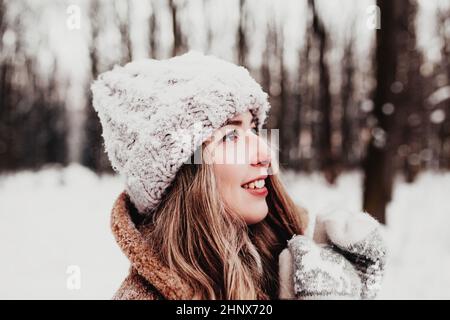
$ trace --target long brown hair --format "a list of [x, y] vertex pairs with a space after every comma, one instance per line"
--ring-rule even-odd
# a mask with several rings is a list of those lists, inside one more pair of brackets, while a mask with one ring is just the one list
[[175, 180], [167, 190], [159, 206], [146, 222], [152, 224], [152, 231], [148, 236], [148, 241], [160, 255], [160, 259], [193, 287], [198, 299], [277, 299], [279, 287], [278, 270], [278, 257], [293, 234], [303, 234], [306, 226], [306, 212], [295, 205], [284, 189], [277, 175], [270, 175], [265, 182], [269, 192], [266, 200], [270, 211], [263, 221], [249, 226], [239, 217], [226, 209], [220, 198], [211, 164], [184, 164], [177, 173]]

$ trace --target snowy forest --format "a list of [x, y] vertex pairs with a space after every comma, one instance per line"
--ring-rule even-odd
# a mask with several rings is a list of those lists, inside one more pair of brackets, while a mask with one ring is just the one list
[[[438, 205], [439, 219], [426, 229], [426, 235], [439, 234], [439, 248], [431, 254], [450, 269], [449, 245], [450, 209], [448, 198], [450, 159], [450, 0], [346, 0], [342, 1], [322, 0], [144, 0], [86, 0], [62, 1], [0, 0], [0, 203], [0, 239], [14, 239], [15, 235], [9, 230], [14, 223], [7, 215], [31, 210], [39, 202], [36, 187], [41, 183], [44, 189], [55, 179], [55, 184], [66, 192], [53, 191], [51, 204], [44, 204], [42, 211], [55, 212], [71, 201], [70, 190], [82, 190], [85, 183], [91, 183], [87, 190], [109, 192], [104, 204], [97, 206], [92, 196], [84, 207], [92, 218], [94, 210], [104, 210], [105, 220], [113, 200], [120, 190], [120, 184], [114, 178], [103, 145], [99, 120], [91, 104], [90, 83], [102, 72], [136, 59], [147, 58], [166, 59], [192, 49], [215, 55], [246, 67], [269, 95], [272, 107], [266, 128], [279, 129], [279, 161], [296, 196], [308, 206], [306, 198], [316, 199], [313, 208], [333, 193], [332, 197], [348, 197], [354, 207], [365, 210], [389, 227], [408, 219], [408, 204], [413, 198], [430, 201], [416, 205], [422, 215]], [[414, 253], [406, 244], [415, 236], [419, 237], [422, 217], [415, 216], [416, 224], [391, 235], [398, 252]], [[398, 289], [394, 279], [406, 265], [417, 263], [404, 260], [392, 268], [391, 282], [384, 297], [408, 297], [408, 288]], [[88, 293], [77, 295], [72, 291], [67, 297], [97, 297], [109, 293], [100, 284]], [[396, 191], [409, 192], [409, 199], [393, 203]], [[18, 208], [19, 193], [26, 199], [38, 201]], [[418, 285], [414, 297], [430, 297]], [[425, 265], [418, 265], [407, 274], [429, 270]], [[450, 298], [450, 291], [442, 289], [434, 296]], [[14, 296], [10, 289], [0, 290], [0, 297]], [[389, 219], [389, 209], [404, 212]], [[17, 248], [11, 245], [6, 249], [13, 255], [17, 254]], [[68, 259], [57, 263], [65, 266], [77, 259]], [[103, 247], [113, 247], [105, 237]], [[56, 168], [67, 171], [56, 177]], [[0, 277], [0, 281], [12, 285], [9, 279]], [[70, 180], [79, 185], [78, 189], [70, 185]], [[421, 189], [409, 189], [421, 184]], [[29, 297], [41, 297], [30, 292]]]

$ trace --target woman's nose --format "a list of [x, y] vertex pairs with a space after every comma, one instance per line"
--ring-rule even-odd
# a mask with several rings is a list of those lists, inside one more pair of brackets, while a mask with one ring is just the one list
[[262, 138], [256, 135], [252, 134], [252, 138], [249, 138], [250, 142], [250, 165], [260, 167], [269, 167], [271, 164], [271, 153], [270, 148], [267, 142]]

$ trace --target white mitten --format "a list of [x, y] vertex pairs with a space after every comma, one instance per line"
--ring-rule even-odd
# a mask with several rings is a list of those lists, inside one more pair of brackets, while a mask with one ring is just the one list
[[[339, 296], [344, 298], [351, 297], [366, 299], [375, 298], [380, 288], [386, 261], [386, 246], [382, 237], [379, 223], [367, 213], [341, 210], [335, 210], [323, 215], [319, 215], [310, 221], [309, 227], [306, 231], [306, 236], [295, 236], [289, 241], [288, 248], [284, 249], [279, 257], [280, 299], [292, 299], [308, 297], [322, 298]], [[323, 275], [325, 271], [317, 271], [324, 268], [331, 269], [324, 265], [323, 258], [315, 259], [314, 263], [308, 257], [305, 263], [305, 256], [318, 256], [316, 252], [320, 252], [319, 257], [331, 256], [335, 259], [328, 259], [329, 265], [332, 260], [339, 261], [341, 256], [346, 262], [351, 264], [360, 281], [360, 291], [358, 296], [343, 294], [341, 289], [339, 294], [330, 289], [326, 289], [322, 295], [318, 292], [315, 282], [321, 282], [323, 279], [314, 279], [312, 275]], [[341, 277], [341, 282], [349, 278], [349, 267], [347, 267]], [[306, 288], [302, 291], [301, 286], [305, 284]], [[313, 237], [313, 242], [307, 238]], [[316, 272], [306, 271], [316, 269]], [[305, 278], [309, 273], [309, 279]], [[317, 292], [313, 296], [311, 292]]]
[[361, 298], [366, 299], [371, 299], [375, 298], [380, 288], [383, 277], [386, 262], [387, 248], [381, 233], [381, 228], [379, 223], [371, 216], [364, 212], [354, 212], [343, 210], [337, 210], [322, 216], [318, 216], [316, 224], [323, 226], [330, 242], [335, 246], [335, 250], [343, 254], [355, 267], [361, 279], [362, 287]]
[[[361, 280], [353, 265], [342, 255], [334, 251], [332, 247], [328, 245], [318, 245], [311, 239], [302, 235], [295, 235], [292, 239], [288, 241], [288, 248], [280, 256], [280, 261], [285, 259], [280, 265], [286, 266], [290, 264], [293, 268], [290, 270], [280, 270], [280, 276], [285, 277], [280, 279], [280, 283], [284, 285], [280, 289], [280, 299], [359, 299], [362, 288]], [[289, 287], [288, 283], [292, 283], [292, 279], [294, 284]]]

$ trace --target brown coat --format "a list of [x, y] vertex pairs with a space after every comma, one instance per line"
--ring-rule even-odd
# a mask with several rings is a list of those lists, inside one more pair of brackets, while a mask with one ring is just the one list
[[[166, 267], [157, 259], [155, 254], [145, 240], [145, 234], [150, 230], [135, 222], [141, 218], [131, 210], [131, 204], [127, 194], [124, 192], [119, 195], [112, 210], [111, 225], [112, 231], [117, 242], [121, 249], [131, 262], [130, 270], [129, 274], [113, 297], [113, 299], [122, 300], [160, 299], [179, 300], [191, 300], [194, 296], [192, 288], [174, 272], [170, 270]], [[280, 255], [280, 292], [280, 298], [292, 298], [292, 289], [289, 279], [292, 275], [292, 266], [290, 261], [284, 260], [283, 255]]]
[[130, 270], [129, 274], [113, 297], [113, 299], [122, 300], [149, 300], [159, 299], [190, 300], [193, 296], [193, 291], [191, 287], [173, 272], [163, 265], [158, 260], [144, 237], [147, 230], [141, 227], [137, 227], [133, 220], [129, 197], [124, 191], [117, 199], [112, 210], [111, 225], [112, 231], [117, 242], [121, 249], [131, 262]]

